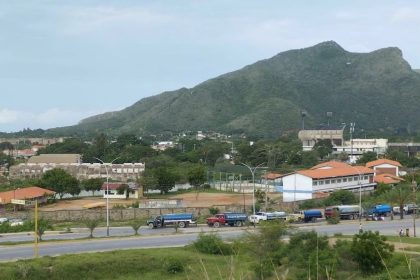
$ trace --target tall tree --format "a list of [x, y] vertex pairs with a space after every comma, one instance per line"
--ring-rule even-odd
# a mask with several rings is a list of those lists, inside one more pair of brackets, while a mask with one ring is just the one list
[[397, 204], [400, 208], [400, 219], [404, 219], [404, 204], [406, 204], [411, 198], [412, 200], [412, 190], [410, 185], [406, 184], [400, 184], [396, 186], [393, 189], [388, 192], [384, 194], [387, 200]]
[[92, 196], [94, 196], [94, 192], [96, 191], [100, 191], [102, 187], [104, 180], [101, 178], [91, 178], [89, 179], [84, 180], [81, 182], [81, 186], [82, 186], [84, 190], [93, 192], [92, 193]]
[[61, 200], [65, 193], [76, 194], [76, 188], [79, 184], [78, 180], [62, 169], [55, 168], [44, 173], [40, 181], [40, 185], [48, 189], [55, 191], [60, 197]]

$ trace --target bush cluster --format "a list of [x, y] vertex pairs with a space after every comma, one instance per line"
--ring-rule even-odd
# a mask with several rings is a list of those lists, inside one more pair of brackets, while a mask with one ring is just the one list
[[229, 255], [233, 253], [232, 247], [228, 244], [223, 241], [218, 235], [214, 234], [208, 234], [200, 233], [200, 234], [197, 240], [193, 243], [193, 247], [198, 251], [202, 253], [210, 254], [223, 255]]

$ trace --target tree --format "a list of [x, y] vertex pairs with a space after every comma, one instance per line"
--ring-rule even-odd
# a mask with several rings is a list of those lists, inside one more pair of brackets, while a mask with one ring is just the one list
[[139, 220], [135, 220], [130, 223], [130, 224], [133, 229], [135, 233], [135, 235], [138, 235], [139, 230], [143, 224], [143, 222]]
[[406, 204], [409, 199], [412, 198], [412, 190], [410, 185], [404, 184], [399, 184], [392, 189], [388, 192], [384, 194], [386, 200], [390, 201], [397, 204], [400, 208], [400, 219], [404, 219], [404, 204]]
[[206, 182], [206, 172], [205, 168], [201, 165], [195, 165], [195, 166], [191, 168], [188, 172], [188, 182], [193, 186], [197, 188]]
[[328, 139], [321, 139], [323, 140], [318, 140], [315, 144], [313, 148], [313, 150], [317, 151], [321, 159], [322, 159], [332, 153], [333, 149], [333, 147], [331, 141]]
[[[64, 170], [59, 168], [55, 168], [44, 173], [40, 181], [40, 185], [48, 189], [55, 191], [59, 195], [61, 200], [65, 193], [75, 193], [77, 192], [76, 188], [79, 184], [78, 180], [72, 176]], [[80, 193], [80, 187], [79, 190]]]
[[284, 244], [281, 239], [287, 232], [287, 225], [281, 221], [273, 221], [269, 223], [263, 223], [259, 231], [255, 233], [251, 233], [246, 236], [244, 244], [245, 247], [255, 262], [252, 266], [257, 279], [264, 279], [271, 274], [274, 268], [273, 264], [279, 264], [280, 260], [279, 252], [281, 252]]
[[120, 196], [121, 195], [125, 194], [127, 200], [129, 198], [130, 188], [128, 184], [122, 184], [118, 187], [117, 192]]
[[366, 164], [368, 162], [373, 161], [377, 159], [377, 153], [372, 151], [368, 151], [368, 152], [363, 153], [361, 157], [357, 160], [357, 164]]
[[306, 151], [302, 152], [302, 164], [307, 167], [310, 167], [316, 165], [318, 162], [318, 158], [319, 156], [317, 151]]
[[391, 259], [394, 247], [386, 242], [386, 237], [379, 235], [379, 232], [369, 231], [354, 235], [351, 247], [351, 253], [353, 260], [357, 262], [361, 270], [365, 274], [370, 274], [377, 273], [381, 271], [385, 268], [386, 262]]
[[84, 222], [86, 226], [89, 229], [90, 233], [89, 237], [92, 238], [93, 238], [93, 233], [96, 227], [98, 227], [99, 223], [99, 221], [95, 219], [88, 219]]
[[356, 202], [356, 199], [355, 194], [347, 190], [338, 190], [338, 191], [331, 193], [328, 198], [325, 199], [324, 204], [328, 206], [331, 205], [336, 205], [336, 204], [340, 205], [340, 204], [344, 205], [348, 204], [352, 204]]
[[157, 180], [158, 184], [157, 184], [156, 188], [162, 192], [160, 193], [166, 193], [174, 187], [179, 175], [170, 170], [166, 167], [160, 167], [154, 170], [154, 176]]
[[146, 169], [143, 174], [140, 178], [139, 180], [139, 184], [143, 187], [143, 192], [144, 192], [150, 189], [157, 189], [158, 185], [158, 181], [154, 174], [153, 170], [147, 169]]
[[84, 190], [93, 192], [92, 193], [92, 196], [94, 196], [94, 192], [96, 191], [100, 191], [104, 182], [102, 178], [89, 178], [91, 179], [84, 180], [81, 184], [84, 189]]
[[38, 240], [41, 241], [42, 241], [42, 237], [46, 230], [51, 229], [52, 229], [52, 226], [50, 221], [45, 219], [42, 219], [38, 220], [37, 228], [37, 232]]

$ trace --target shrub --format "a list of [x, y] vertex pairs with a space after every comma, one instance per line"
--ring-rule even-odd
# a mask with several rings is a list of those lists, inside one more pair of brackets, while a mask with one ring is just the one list
[[330, 224], [336, 224], [340, 223], [340, 214], [338, 210], [334, 210], [331, 217], [327, 218], [327, 223]]
[[171, 274], [174, 274], [181, 273], [184, 271], [184, 267], [183, 263], [180, 259], [173, 257], [168, 257], [164, 262], [164, 267], [165, 271]]
[[390, 260], [394, 251], [394, 247], [386, 242], [386, 237], [381, 235], [377, 232], [369, 231], [354, 235], [351, 247], [351, 251], [352, 259], [357, 262], [359, 266], [361, 271], [365, 274], [372, 274], [380, 272], [385, 269], [386, 262]]
[[219, 209], [215, 207], [211, 207], [209, 210], [209, 211], [211, 215], [215, 215], [219, 213], [221, 211]]
[[193, 247], [198, 251], [202, 253], [220, 255], [228, 255], [232, 254], [232, 247], [224, 242], [223, 241], [218, 235], [214, 234], [208, 234], [200, 233], [197, 240], [193, 243]]

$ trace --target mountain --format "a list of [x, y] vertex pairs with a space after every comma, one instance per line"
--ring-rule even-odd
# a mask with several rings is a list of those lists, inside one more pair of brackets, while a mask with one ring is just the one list
[[208, 80], [192, 88], [183, 88], [142, 99], [133, 105], [123, 110], [94, 116], [81, 121], [78, 125], [50, 130], [55, 133], [64, 134], [97, 131], [114, 134], [125, 132], [145, 133], [176, 132], [188, 130], [210, 130], [228, 133], [242, 133], [263, 137], [275, 137], [290, 131], [297, 131], [301, 126], [300, 113], [303, 109], [308, 113], [305, 122], [306, 128], [312, 128], [327, 121], [326, 112], [333, 112], [331, 123], [338, 126], [342, 123], [356, 122], [358, 128], [362, 128], [366, 131], [376, 131], [384, 134], [420, 132], [420, 74], [412, 70], [409, 64], [403, 59], [401, 50], [394, 47], [381, 49], [368, 53], [353, 53], [345, 50], [335, 42], [327, 41], [311, 47], [283, 52], [269, 59], [260, 61], [236, 71]]

